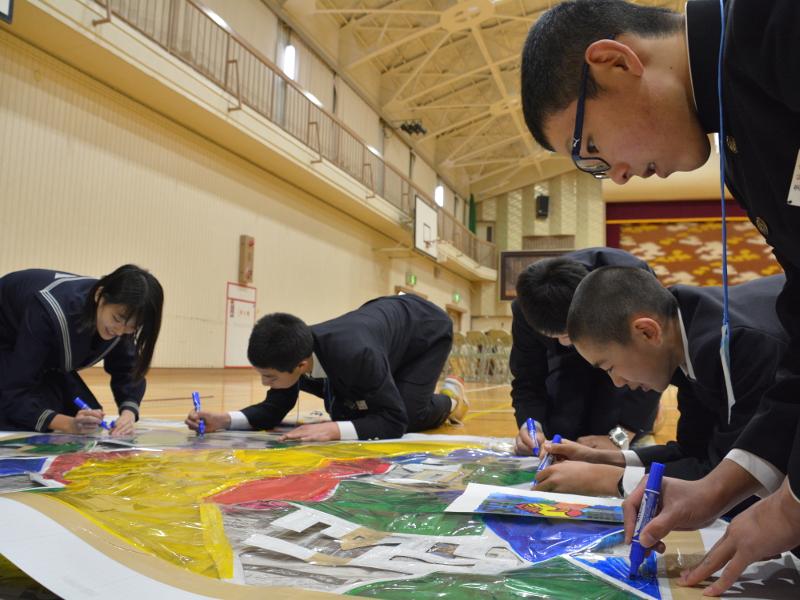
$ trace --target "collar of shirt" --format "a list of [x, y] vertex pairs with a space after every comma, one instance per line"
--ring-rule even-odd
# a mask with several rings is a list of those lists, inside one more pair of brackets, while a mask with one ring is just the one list
[[315, 353], [312, 352], [312, 356], [313, 364], [312, 370], [310, 374], [313, 378], [327, 378], [328, 376]]
[[719, 111], [717, 87], [718, 59], [721, 25], [719, 0], [691, 0], [686, 3], [686, 37], [688, 49], [690, 77], [694, 100], [699, 120], [706, 133], [719, 132]]
[[680, 329], [685, 360], [684, 364], [681, 364], [680, 367], [683, 372], [691, 381], [695, 381], [696, 379], [692, 363], [690, 358], [688, 344], [688, 340], [686, 335], [685, 328], [680, 309], [678, 309], [678, 314]]

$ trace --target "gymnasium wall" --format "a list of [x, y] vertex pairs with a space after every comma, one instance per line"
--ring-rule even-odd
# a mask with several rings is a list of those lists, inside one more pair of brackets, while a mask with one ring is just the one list
[[[397, 246], [392, 240], [276, 177], [135, 102], [5, 32], [0, 32], [0, 203], [0, 273], [28, 267], [46, 267], [99, 276], [128, 261], [151, 269], [166, 289], [165, 322], [153, 365], [161, 367], [221, 367], [223, 363], [226, 282], [237, 280], [239, 235], [253, 235], [256, 241], [254, 286], [258, 288], [258, 316], [273, 311], [290, 311], [313, 323], [340, 314], [375, 296], [392, 293], [409, 270], [418, 274], [417, 288], [442, 307], [458, 290], [464, 307], [470, 307], [470, 285], [465, 281], [420, 256], [379, 251]], [[468, 329], [468, 313], [462, 321]]]

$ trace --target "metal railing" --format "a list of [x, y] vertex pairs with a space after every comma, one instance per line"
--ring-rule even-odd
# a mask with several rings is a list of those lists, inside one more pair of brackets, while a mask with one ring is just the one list
[[487, 266], [494, 269], [496, 264], [496, 246], [492, 243], [484, 241], [480, 239], [448, 212], [440, 210], [438, 216], [438, 235], [439, 239], [449, 242], [462, 253], [470, 257], [482, 266]]
[[275, 65], [233, 34], [215, 22], [191, 0], [94, 0], [101, 6], [173, 55], [203, 75], [236, 99], [227, 110], [234, 111], [245, 105], [284, 130], [318, 154], [318, 162], [324, 158], [370, 189], [372, 193], [385, 199], [409, 217], [413, 218], [413, 197], [419, 196], [439, 213], [439, 236], [482, 265], [497, 269], [495, 244], [480, 240], [450, 214], [438, 208], [427, 194], [415, 186], [413, 182], [370, 150], [366, 144], [342, 122], [308, 98], [304, 92]]

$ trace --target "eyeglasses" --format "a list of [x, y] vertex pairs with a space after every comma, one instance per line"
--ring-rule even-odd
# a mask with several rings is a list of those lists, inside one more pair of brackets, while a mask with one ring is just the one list
[[611, 167], [606, 161], [598, 157], [581, 157], [580, 152], [582, 141], [582, 132], [584, 115], [586, 84], [589, 67], [588, 63], [584, 62], [582, 73], [582, 79], [577, 104], [575, 125], [572, 144], [572, 159], [576, 167], [580, 170], [590, 174], [597, 179], [605, 179], [609, 177], [608, 172]]

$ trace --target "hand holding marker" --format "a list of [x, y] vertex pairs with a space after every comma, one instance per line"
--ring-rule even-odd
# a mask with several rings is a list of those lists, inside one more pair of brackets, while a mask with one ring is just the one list
[[533, 444], [532, 451], [533, 456], [539, 457], [539, 451], [540, 451], [536, 435], [536, 422], [533, 418], [528, 418], [526, 422], [528, 432]]
[[[540, 462], [536, 472], [536, 476], [542, 471], [552, 465], [555, 456], [551, 453], [546, 453], [540, 460]], [[556, 444], [560, 443], [562, 438], [559, 434], [555, 434], [551, 441], [551, 444]]]
[[[201, 405], [199, 392], [194, 391], [196, 392], [192, 392], [192, 398], [195, 412], [199, 413], [201, 409]], [[202, 436], [205, 432], [205, 423], [204, 419], [200, 419], [198, 427], [198, 435]]]
[[638, 574], [639, 568], [644, 560], [646, 549], [642, 547], [639, 541], [639, 536], [642, 530], [650, 521], [655, 515], [658, 506], [664, 469], [664, 465], [657, 462], [652, 462], [642, 502], [640, 506], [631, 546], [630, 559], [630, 567], [629, 578], [634, 579]]
[[[79, 397], [75, 397], [73, 402], [79, 410], [92, 410], [90, 406], [89, 406]], [[106, 420], [101, 420], [99, 424], [103, 429], [110, 431], [114, 425], [113, 421], [111, 427], [104, 421]]]

